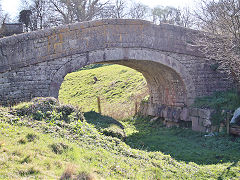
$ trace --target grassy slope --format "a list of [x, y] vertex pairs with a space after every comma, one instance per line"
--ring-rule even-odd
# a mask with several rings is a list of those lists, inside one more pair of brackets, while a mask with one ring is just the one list
[[[92, 110], [97, 111], [97, 96], [100, 96], [102, 100], [103, 113], [110, 115], [112, 111], [119, 109], [123, 115], [126, 111], [126, 117], [128, 114], [128, 112], [133, 111], [134, 107], [135, 100], [137, 99], [137, 95], [141, 97], [146, 95], [147, 93], [146, 81], [142, 74], [130, 68], [124, 66], [116, 65], [111, 65], [90, 69], [82, 70], [77, 72], [71, 73], [66, 76], [64, 81], [59, 92], [59, 97], [60, 101], [77, 106], [82, 107], [85, 112]], [[94, 84], [93, 77], [97, 77], [98, 81]]]
[[[89, 174], [98, 178], [117, 179], [196, 179], [239, 179], [240, 175], [239, 153], [235, 157], [225, 162], [216, 162], [211, 165], [198, 165], [194, 163], [188, 163], [184, 162], [184, 155], [182, 155], [182, 161], [176, 161], [168, 155], [165, 155], [158, 151], [161, 146], [160, 142], [157, 147], [153, 147], [149, 146], [148, 150], [154, 152], [148, 152], [140, 149], [145, 149], [142, 145], [152, 144], [157, 133], [161, 134], [162, 138], [158, 136], [159, 141], [168, 144], [169, 151], [183, 147], [187, 141], [193, 142], [189, 136], [196, 139], [195, 146], [199, 140], [204, 141], [204, 138], [197, 133], [191, 132], [186, 133], [184, 131], [171, 129], [169, 134], [157, 124], [152, 125], [148, 125], [141, 119], [131, 121], [134, 123], [125, 122], [126, 131], [128, 138], [125, 143], [119, 139], [100, 134], [95, 127], [85, 122], [78, 124], [79, 129], [75, 129], [76, 125], [72, 124], [62, 126], [53, 122], [37, 121], [33, 121], [31, 116], [21, 117], [9, 114], [7, 109], [1, 109], [0, 114], [0, 127], [1, 131], [0, 136], [0, 178], [20, 179], [21, 178], [41, 178], [45, 179], [54, 178], [59, 178], [64, 171], [77, 175], [82, 173]], [[200, 150], [205, 149], [213, 152], [216, 147], [207, 147], [212, 144], [210, 136], [210, 141], [205, 141], [206, 147], [197, 147], [196, 149]], [[226, 151], [229, 147], [224, 147], [229, 139], [223, 138], [226, 142], [217, 153]], [[87, 122], [95, 121], [90, 119], [100, 115], [93, 114], [88, 116]], [[151, 131], [155, 126], [156, 133], [150, 139]], [[239, 142], [232, 142], [233, 147], [239, 148]], [[61, 144], [68, 148], [61, 148]], [[184, 154], [188, 152], [180, 150]], [[197, 156], [202, 156], [200, 152]], [[136, 149], [133, 149], [127, 143]], [[182, 137], [179, 133], [183, 133]], [[209, 157], [209, 159], [217, 157]]]

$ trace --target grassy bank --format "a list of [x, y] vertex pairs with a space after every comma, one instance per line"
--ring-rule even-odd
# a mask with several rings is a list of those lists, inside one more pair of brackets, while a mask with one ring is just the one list
[[[97, 111], [97, 97], [98, 95], [101, 99], [102, 112], [115, 118], [123, 118], [132, 116], [134, 114], [135, 102], [140, 100], [148, 94], [147, 85], [145, 79], [142, 74], [130, 68], [124, 66], [116, 65], [111, 65], [107, 66], [104, 66], [91, 69], [92, 68], [86, 68], [82, 70], [68, 74], [65, 78], [63, 83], [59, 92], [59, 100], [65, 103], [70, 104], [81, 107], [84, 112], [91, 111]], [[95, 77], [98, 80], [94, 80]]]

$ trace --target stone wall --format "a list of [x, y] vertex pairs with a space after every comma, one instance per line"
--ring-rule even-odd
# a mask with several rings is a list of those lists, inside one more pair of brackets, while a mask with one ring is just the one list
[[191, 122], [191, 127], [193, 131], [203, 132], [207, 133], [212, 132], [221, 131], [221, 128], [226, 128], [226, 120], [230, 120], [232, 114], [228, 111], [224, 111], [223, 110], [222, 115], [227, 112], [228, 114], [227, 119], [223, 122], [217, 125], [213, 123], [213, 116], [216, 112], [216, 110], [207, 108], [202, 109], [204, 108], [183, 107], [169, 106], [156, 104], [152, 104], [148, 102], [143, 102], [140, 106], [139, 114], [145, 116], [153, 116], [153, 117], [162, 119], [162, 122], [168, 127], [178, 127], [185, 124], [189, 127], [189, 124], [186, 122]]

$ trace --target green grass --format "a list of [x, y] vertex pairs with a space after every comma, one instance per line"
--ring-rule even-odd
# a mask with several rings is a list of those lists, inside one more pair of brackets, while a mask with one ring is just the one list
[[[35, 119], [32, 115], [37, 109], [43, 113], [50, 111], [56, 111], [60, 105], [56, 104], [51, 106], [45, 101], [39, 100], [48, 106], [44, 108], [41, 103], [34, 102], [34, 110], [27, 102], [25, 105], [17, 106], [17, 111], [4, 108], [0, 108], [0, 179], [57, 179], [64, 175], [66, 178], [69, 174], [72, 178], [79, 176], [112, 179], [240, 179], [240, 169], [239, 154], [240, 140], [222, 136], [210, 137], [206, 137], [202, 134], [194, 132], [190, 130], [174, 128], [167, 129], [161, 126], [161, 122], [149, 123], [149, 119], [135, 118], [119, 122], [109, 117], [100, 115], [94, 112], [85, 113], [85, 119], [72, 121], [75, 117], [69, 114], [70, 121], [65, 122], [65, 117], [54, 114], [59, 118], [49, 121], [47, 116], [40, 120]], [[116, 126], [118, 130], [124, 130], [125, 134], [125, 141], [110, 134], [105, 135], [102, 131], [112, 126]], [[66, 112], [66, 108], [61, 108], [60, 114]], [[18, 114], [22, 108], [27, 114]]]
[[[75, 72], [66, 75], [59, 92], [59, 99], [64, 103], [70, 104], [81, 107], [84, 112], [93, 111], [97, 111], [97, 96], [100, 96], [101, 100], [102, 111], [104, 114], [116, 116], [117, 112], [115, 111], [119, 110], [119, 118], [131, 116], [134, 112], [134, 105], [136, 100], [141, 101], [141, 98], [147, 95], [148, 92], [145, 79], [142, 74], [130, 68], [124, 66], [116, 65], [109, 65], [107, 66], [96, 66], [88, 68]], [[99, 80], [94, 83], [94, 78], [95, 77]]]
[[193, 105], [195, 107], [206, 108], [219, 109], [232, 110], [236, 110], [240, 105], [240, 97], [236, 90], [227, 90], [229, 91], [221, 92], [217, 92], [210, 96], [206, 96], [198, 98], [197, 97]]
[[240, 155], [240, 139], [225, 135], [226, 134], [216, 134], [216, 136], [210, 137], [205, 137], [203, 133], [193, 131], [189, 129], [175, 128], [167, 128], [163, 127], [161, 121], [154, 123], [149, 123], [149, 119], [143, 118], [134, 118], [130, 121], [124, 121], [129, 125], [125, 128], [130, 129], [126, 131], [126, 143], [132, 147], [132, 148], [145, 150], [154, 152], [159, 151], [163, 152], [164, 154], [168, 154], [175, 159], [179, 161], [190, 162], [194, 162], [200, 165], [205, 164], [214, 164], [231, 162], [235, 163], [239, 161]]
[[211, 122], [212, 120], [213, 125], [218, 125], [218, 126], [227, 119], [229, 119], [229, 115], [230, 117], [234, 111], [239, 107], [240, 107], [240, 97], [239, 93], [235, 90], [227, 90], [229, 91], [221, 92], [217, 92], [210, 96], [200, 97], [201, 98], [196, 98], [194, 104], [192, 105], [193, 107], [202, 108], [208, 108], [216, 110], [212, 117]]

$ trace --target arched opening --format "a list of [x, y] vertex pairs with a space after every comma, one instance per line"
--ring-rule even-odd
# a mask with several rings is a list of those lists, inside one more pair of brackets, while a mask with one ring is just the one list
[[164, 105], [176, 107], [184, 107], [190, 105], [195, 97], [195, 89], [191, 77], [185, 67], [177, 60], [166, 54], [162, 52], [145, 49], [126, 49], [123, 48], [119, 49], [109, 49], [101, 50], [90, 52], [84, 55], [77, 55], [71, 56], [70, 60], [61, 67], [57, 72], [53, 73], [51, 78], [51, 82], [49, 91], [51, 96], [58, 97], [60, 87], [63, 81], [65, 76], [69, 73], [77, 70], [87, 65], [92, 64], [116, 64], [126, 66], [131, 68], [139, 72], [143, 75], [146, 80], [149, 90], [150, 97], [148, 103], [151, 105]]

